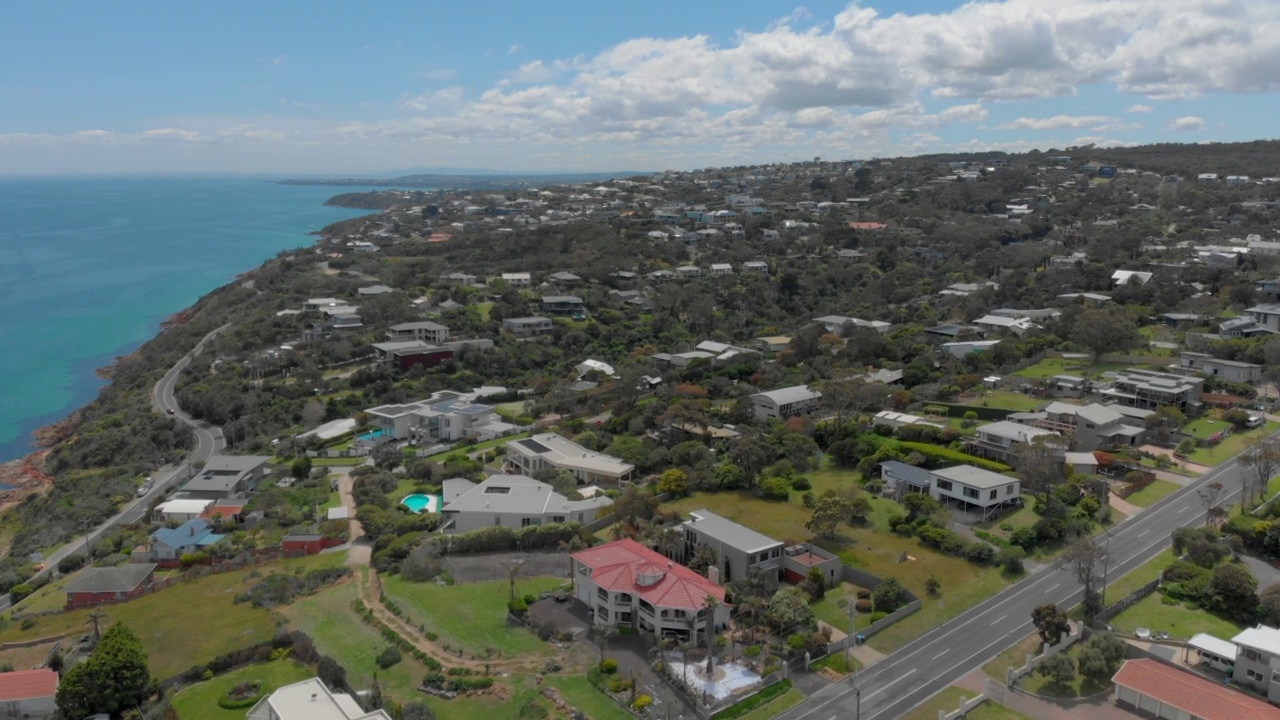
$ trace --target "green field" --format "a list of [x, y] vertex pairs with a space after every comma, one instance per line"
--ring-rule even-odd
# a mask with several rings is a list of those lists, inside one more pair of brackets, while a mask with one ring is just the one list
[[544, 683], [558, 689], [566, 702], [585, 713], [591, 720], [629, 720], [632, 716], [614, 702], [605, 694], [591, 685], [584, 676], [554, 675], [546, 678]]
[[1140, 507], [1146, 507], [1169, 494], [1177, 490], [1180, 486], [1172, 482], [1161, 480], [1157, 480], [1151, 484], [1126, 498], [1127, 502]]
[[802, 702], [805, 697], [801, 692], [793, 687], [782, 694], [743, 716], [740, 720], [770, 720]]
[[[1140, 628], [1168, 632], [1174, 639], [1187, 640], [1197, 633], [1204, 632], [1220, 638], [1231, 638], [1246, 628], [1246, 626], [1202, 609], [1192, 609], [1183, 604], [1163, 605], [1164, 596], [1156, 591], [1112, 619], [1109, 623], [1117, 629], [1131, 633]], [[1114, 599], [1121, 598], [1117, 594]]]
[[[511, 654], [544, 651], [550, 647], [526, 628], [509, 626], [506, 621], [509, 590], [507, 581], [449, 585], [407, 582], [398, 576], [382, 576], [384, 594], [402, 609], [413, 625], [425, 625], [428, 630], [438, 634], [440, 644], [462, 649], [470, 655], [481, 655], [490, 648], [505, 655]], [[517, 595], [536, 594], [564, 585], [566, 579], [551, 577], [535, 577], [517, 579]]]
[[[952, 686], [946, 688], [929, 700], [913, 709], [905, 716], [903, 720], [936, 720], [940, 712], [953, 712], [959, 707], [961, 700], [975, 697], [977, 693]], [[1026, 716], [989, 700], [979, 705], [966, 715], [967, 720], [1031, 720]]]
[[[823, 598], [811, 604], [811, 608], [818, 619], [823, 621], [842, 632], [847, 632], [849, 615], [847, 607], [843, 605], [844, 600], [850, 603], [855, 602], [859, 588], [850, 583], [842, 582], [839, 586], [826, 590]], [[869, 623], [869, 613], [855, 613], [855, 629], [865, 628]]]
[[[1236, 432], [1225, 439], [1215, 447], [1199, 447], [1187, 459], [1192, 462], [1208, 466], [1215, 466], [1244, 450], [1257, 439], [1271, 434], [1280, 429], [1280, 422], [1269, 421], [1261, 428]], [[1200, 419], [1188, 425], [1184, 430], [1198, 437], [1201, 432], [1206, 437], [1228, 425], [1220, 419], [1210, 426], [1205, 419]]]
[[1057, 375], [1099, 375], [1105, 371], [1125, 369], [1127, 365], [1114, 363], [1094, 363], [1087, 359], [1061, 358], [1047, 358], [1035, 364], [1014, 372], [1013, 376], [1036, 379], [1045, 379]]
[[292, 660], [279, 660], [271, 662], [243, 667], [203, 682], [186, 687], [173, 696], [172, 704], [180, 720], [243, 720], [247, 712], [247, 708], [231, 710], [220, 708], [217, 700], [239, 683], [259, 681], [263, 683], [263, 690], [268, 693], [283, 686], [302, 681], [315, 676], [315, 671]]
[[1164, 550], [1156, 556], [1133, 571], [1118, 579], [1112, 579], [1106, 589], [1106, 596], [1107, 602], [1113, 603], [1125, 597], [1143, 585], [1160, 575], [1165, 567], [1171, 564], [1174, 560], [1171, 547]]

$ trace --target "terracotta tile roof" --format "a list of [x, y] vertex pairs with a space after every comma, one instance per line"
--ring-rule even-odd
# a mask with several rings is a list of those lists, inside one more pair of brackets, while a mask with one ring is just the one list
[[1151, 659], [1128, 660], [1112, 679], [1116, 684], [1153, 698], [1204, 720], [1275, 720], [1280, 717], [1280, 710], [1261, 700], [1231, 689], [1193, 673], [1182, 671]]
[[29, 699], [53, 697], [57, 690], [59, 678], [57, 673], [48, 669], [39, 669], [34, 670], [0, 673], [0, 702], [8, 702]]
[[706, 595], [711, 595], [723, 602], [726, 590], [684, 566], [670, 561], [664, 556], [628, 538], [574, 553], [573, 559], [592, 569], [591, 579], [599, 586], [610, 591], [634, 593], [655, 606], [698, 610], [704, 607]]

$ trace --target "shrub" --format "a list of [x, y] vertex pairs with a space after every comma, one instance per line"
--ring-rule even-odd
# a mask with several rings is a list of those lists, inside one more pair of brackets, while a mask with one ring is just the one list
[[632, 680], [618, 676], [613, 676], [608, 682], [608, 689], [611, 693], [618, 694], [627, 692], [631, 690], [633, 684]]
[[872, 592], [872, 597], [875, 609], [879, 611], [891, 612], [897, 609], [902, 603], [903, 589], [896, 578], [890, 577], [884, 579]]
[[991, 564], [996, 558], [996, 550], [991, 546], [981, 542], [976, 542], [969, 545], [965, 552], [966, 559], [976, 564], [985, 565]]
[[637, 696], [632, 705], [635, 710], [640, 711], [644, 710], [653, 703], [653, 699], [650, 695], [642, 694]]
[[760, 480], [757, 489], [759, 495], [762, 499], [776, 501], [784, 501], [788, 500], [790, 496], [791, 486], [790, 482], [784, 477], [769, 477]]
[[616, 660], [610, 658], [601, 661], [599, 665], [600, 671], [605, 674], [611, 675], [616, 673], [618, 669], [618, 664]]
[[[757, 693], [738, 703], [716, 713], [711, 716], [711, 720], [736, 720], [750, 713], [754, 710], [787, 692], [791, 689], [792, 681], [788, 679], [763, 688]], [[766, 676], [772, 673], [765, 672]]]
[[1033, 527], [1020, 527], [1011, 533], [1009, 542], [1013, 545], [1020, 547], [1024, 550], [1032, 550], [1038, 543], [1039, 539], [1038, 534]]
[[402, 654], [398, 648], [392, 646], [387, 648], [377, 656], [376, 663], [380, 668], [385, 669], [389, 668], [399, 663], [402, 659]]
[[523, 598], [517, 598], [514, 600], [508, 601], [507, 605], [509, 612], [517, 614], [525, 613], [528, 609], [528, 606], [526, 602]]
[[804, 476], [797, 476], [791, 480], [791, 485], [792, 489], [798, 491], [806, 491], [811, 489], [812, 485], [809, 479]]
[[759, 656], [761, 652], [761, 647], [757, 645], [752, 645], [745, 648], [742, 652], [744, 657], [753, 658]]
[[867, 613], [872, 611], [872, 603], [870, 599], [858, 599], [855, 603], [855, 610], [860, 613]]
[[872, 613], [869, 617], [869, 622], [874, 623], [879, 621], [886, 617], [889, 613], [882, 611], [877, 611]]
[[926, 443], [906, 441], [898, 441], [897, 445], [905, 452], [918, 452], [926, 458], [931, 466], [942, 464], [951, 465], [959, 463], [968, 464], [999, 473], [1010, 471], [1011, 467], [1005, 464], [989, 460], [952, 449]]

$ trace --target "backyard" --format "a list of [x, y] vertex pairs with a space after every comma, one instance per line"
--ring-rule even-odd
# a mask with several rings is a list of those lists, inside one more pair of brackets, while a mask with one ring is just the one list
[[1132, 634], [1139, 628], [1166, 632], [1174, 639], [1187, 640], [1197, 633], [1204, 632], [1220, 638], [1232, 638], [1247, 626], [1203, 609], [1189, 607], [1184, 603], [1165, 604], [1166, 598], [1160, 592], [1155, 592], [1110, 620], [1110, 624], [1119, 631]]
[[[1094, 678], [1082, 676], [1077, 669], [1073, 679], [1066, 683], [1060, 683], [1033, 671], [1019, 680], [1019, 685], [1029, 692], [1044, 696], [1068, 699], [1092, 697], [1109, 690], [1113, 686], [1109, 679], [1101, 681]], [[1082, 644], [1077, 643], [1062, 653], [1071, 659], [1073, 664], [1077, 664]]]
[[262, 692], [268, 693], [274, 690], [315, 676], [315, 671], [292, 660], [277, 660], [271, 662], [246, 666], [184, 688], [173, 697], [172, 704], [181, 720], [243, 720], [248, 709], [224, 709], [218, 705], [218, 699], [240, 683], [262, 682]]

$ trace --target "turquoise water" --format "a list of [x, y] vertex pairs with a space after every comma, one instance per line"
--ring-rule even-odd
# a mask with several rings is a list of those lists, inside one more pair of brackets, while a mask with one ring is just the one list
[[265, 178], [204, 177], [150, 178], [0, 178], [0, 388], [0, 462], [20, 456], [30, 450], [32, 429], [62, 417], [91, 400], [103, 384], [92, 372], [154, 336], [161, 321], [282, 250], [311, 244], [307, 233], [335, 221], [368, 212], [326, 207], [322, 203], [337, 192], [334, 188], [273, 185]]
[[415, 514], [425, 511], [434, 513], [439, 511], [439, 504], [438, 497], [424, 494], [412, 494], [404, 498], [400, 503], [404, 505]]
[[359, 434], [358, 439], [367, 441], [375, 439], [382, 436], [384, 431], [381, 429], [377, 429], [360, 435]]

